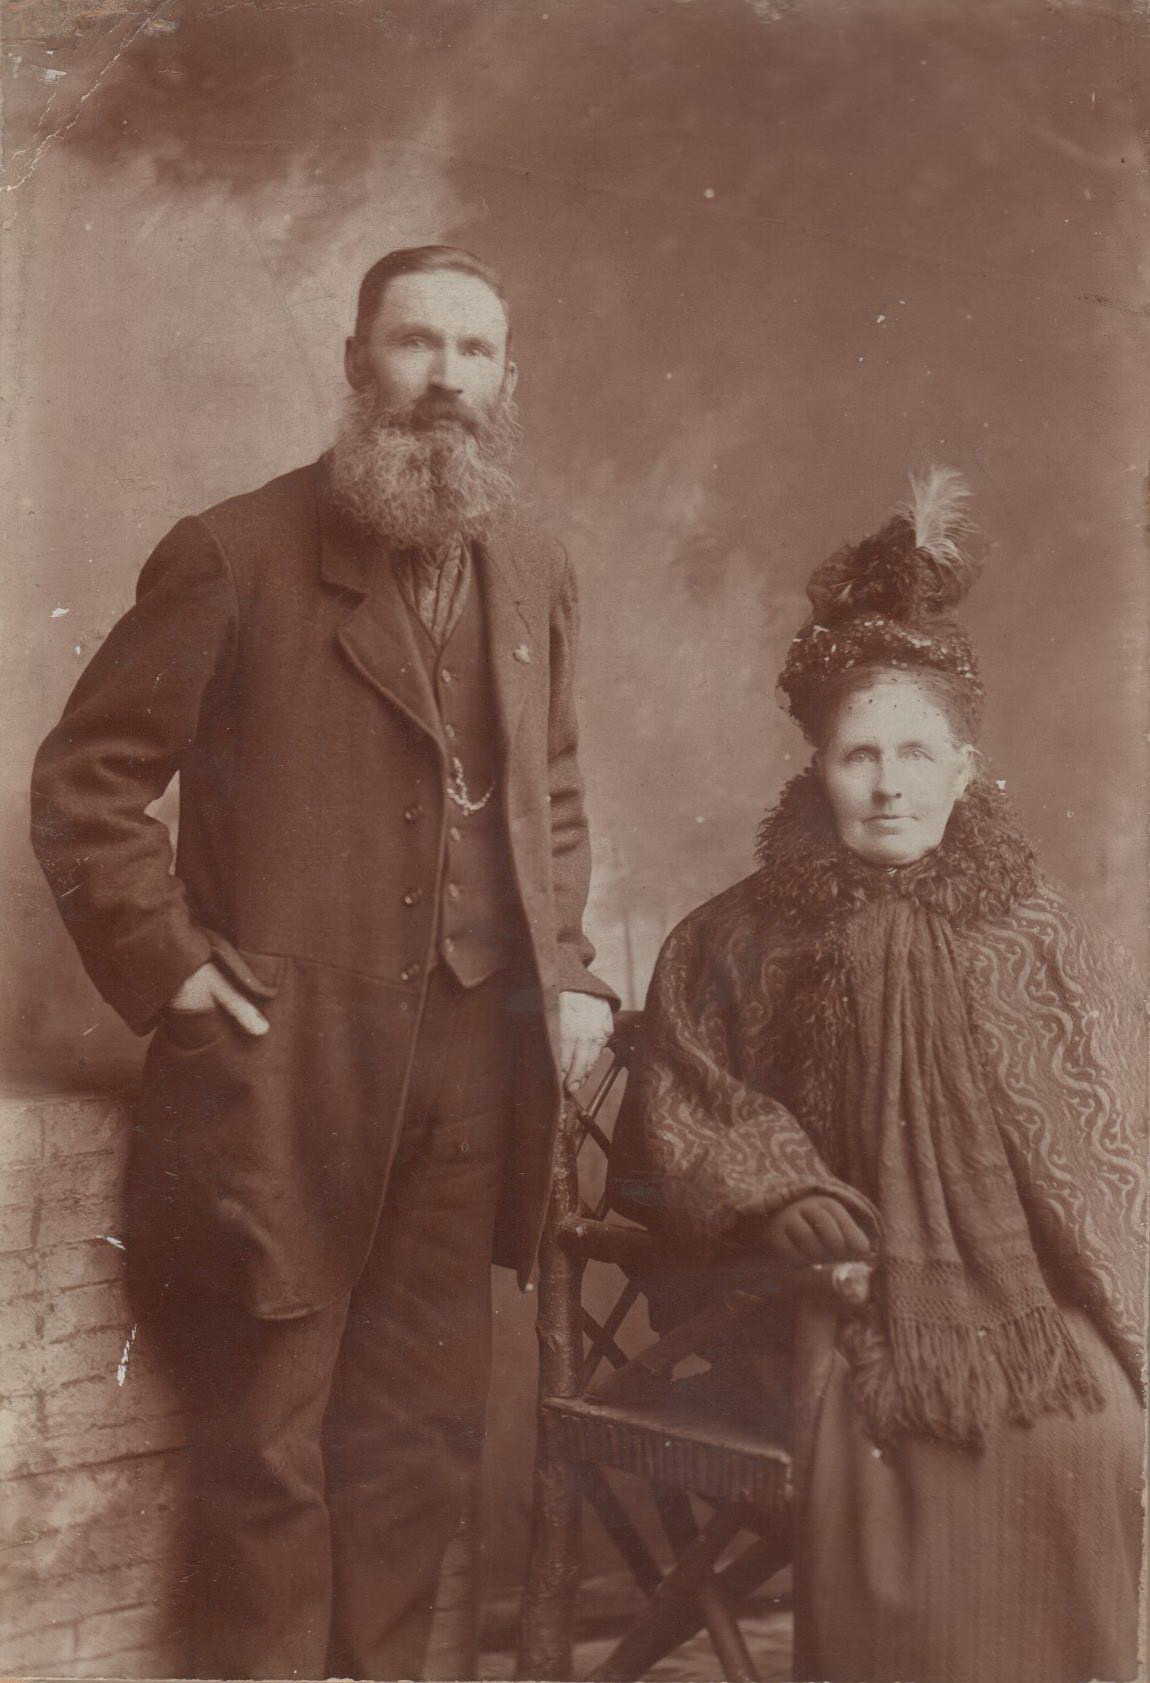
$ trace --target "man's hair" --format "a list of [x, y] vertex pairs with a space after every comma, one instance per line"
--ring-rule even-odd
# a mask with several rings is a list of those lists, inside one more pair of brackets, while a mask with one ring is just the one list
[[498, 298], [508, 314], [508, 305], [501, 281], [494, 271], [478, 258], [464, 249], [445, 245], [427, 245], [393, 250], [373, 264], [363, 278], [358, 292], [354, 337], [364, 339], [370, 332], [388, 284], [402, 275], [423, 273], [456, 272], [473, 276], [487, 285]]

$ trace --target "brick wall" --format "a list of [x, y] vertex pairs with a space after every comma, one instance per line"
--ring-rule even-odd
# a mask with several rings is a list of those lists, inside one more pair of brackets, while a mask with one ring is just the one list
[[132, 1328], [122, 1288], [123, 1253], [116, 1246], [120, 1179], [126, 1133], [122, 1104], [111, 1098], [73, 1095], [0, 1099], [0, 1609], [0, 1670], [10, 1675], [158, 1677], [175, 1670], [169, 1607], [181, 1496], [181, 1421], [143, 1339], [136, 1339], [121, 1366]]
[[[143, 1335], [134, 1336], [123, 1284], [123, 1252], [117, 1246], [121, 1179], [127, 1136], [125, 1105], [114, 1098], [89, 1095], [0, 1097], [0, 1676], [154, 1678], [179, 1674], [173, 1611], [185, 1493], [180, 1414]], [[435, 1676], [472, 1676], [475, 1664], [462, 1659], [474, 1637], [470, 1558], [474, 1537], [469, 1517], [445, 1560], [429, 1657]]]

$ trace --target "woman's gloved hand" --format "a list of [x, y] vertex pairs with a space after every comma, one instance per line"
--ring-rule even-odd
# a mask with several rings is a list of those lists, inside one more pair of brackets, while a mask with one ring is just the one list
[[870, 1259], [874, 1253], [873, 1241], [843, 1204], [829, 1195], [813, 1194], [799, 1199], [775, 1213], [766, 1223], [765, 1238], [767, 1247], [778, 1259], [795, 1265], [821, 1264]]

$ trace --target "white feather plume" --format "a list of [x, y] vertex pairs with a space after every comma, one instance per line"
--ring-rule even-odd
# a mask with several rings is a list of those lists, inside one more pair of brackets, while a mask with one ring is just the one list
[[970, 488], [960, 473], [947, 467], [932, 464], [923, 475], [910, 474], [911, 495], [897, 510], [914, 525], [916, 547], [930, 555], [937, 564], [953, 569], [961, 568], [967, 560], [962, 548], [962, 540], [972, 528], [964, 507], [971, 497]]

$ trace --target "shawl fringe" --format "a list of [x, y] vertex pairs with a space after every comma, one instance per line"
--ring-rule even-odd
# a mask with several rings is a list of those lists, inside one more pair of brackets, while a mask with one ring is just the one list
[[890, 1443], [903, 1434], [925, 1435], [971, 1448], [980, 1448], [996, 1421], [1004, 1416], [1014, 1423], [1029, 1426], [1046, 1413], [1096, 1412], [1104, 1406], [1104, 1395], [1056, 1305], [1035, 1305], [1022, 1315], [988, 1328], [886, 1315], [881, 1333], [871, 1320], [857, 1320], [847, 1326], [844, 1339], [852, 1366], [854, 1394], [870, 1433], [877, 1443]]

